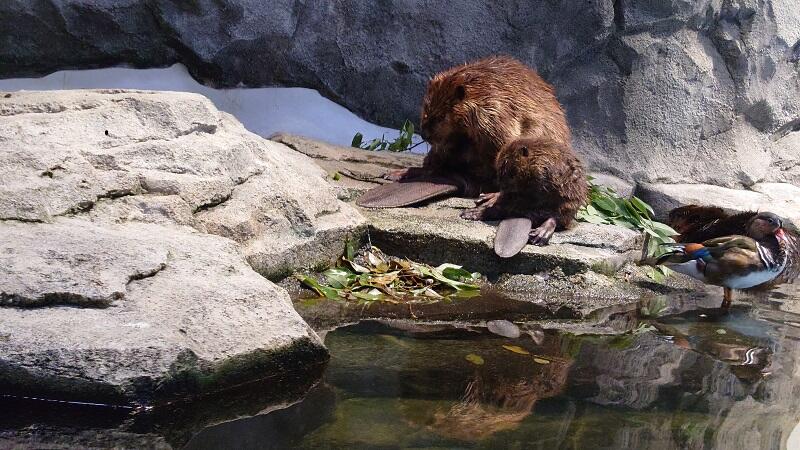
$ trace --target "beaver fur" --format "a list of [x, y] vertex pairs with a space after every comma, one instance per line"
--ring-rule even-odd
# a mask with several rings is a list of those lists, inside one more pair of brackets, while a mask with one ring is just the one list
[[463, 211], [462, 217], [471, 220], [494, 220], [512, 218], [528, 218], [538, 228], [531, 232], [531, 244], [546, 245], [554, 231], [566, 229], [573, 224], [577, 211], [588, 202], [588, 184], [583, 165], [567, 144], [545, 137], [523, 137], [510, 142], [503, 147], [497, 155], [494, 166], [498, 176], [499, 192], [486, 194], [479, 199], [477, 207]]
[[428, 141], [430, 148], [421, 168], [404, 169], [388, 173], [386, 178], [396, 181], [435, 176], [448, 177], [463, 196], [475, 197], [482, 192], [495, 192], [498, 188], [495, 161], [499, 150], [507, 143], [520, 137], [546, 137], [563, 145], [569, 145], [570, 133], [564, 111], [556, 97], [553, 87], [542, 79], [536, 72], [517, 60], [507, 56], [493, 56], [450, 69], [437, 74], [430, 80], [423, 101], [420, 122], [422, 137]]

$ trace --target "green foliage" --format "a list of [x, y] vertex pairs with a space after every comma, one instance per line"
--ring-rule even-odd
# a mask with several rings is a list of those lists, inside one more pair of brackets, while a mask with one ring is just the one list
[[315, 277], [299, 274], [294, 275], [304, 284], [322, 297], [334, 300], [350, 300], [368, 303], [383, 301], [394, 303], [412, 300], [436, 300], [451, 297], [471, 297], [479, 294], [481, 274], [470, 272], [457, 265], [446, 263], [436, 267], [384, 255], [378, 248], [372, 247], [362, 256], [357, 257], [354, 243], [348, 242], [345, 254], [336, 265], [321, 274], [325, 281], [320, 283]]
[[401, 128], [399, 136], [393, 141], [386, 140], [384, 136], [364, 142], [363, 134], [359, 132], [354, 135], [351, 144], [352, 147], [364, 149], [369, 151], [386, 150], [396, 152], [406, 151], [413, 147], [412, 140], [414, 133], [414, 125], [407, 119]]
[[[580, 221], [598, 224], [611, 224], [646, 233], [647, 255], [658, 254], [661, 244], [674, 242], [672, 236], [679, 234], [670, 227], [653, 219], [654, 211], [647, 203], [634, 196], [629, 199], [621, 197], [610, 187], [595, 185], [589, 176], [589, 203], [578, 211], [576, 218]], [[672, 271], [660, 265], [659, 267], [647, 267], [648, 276], [658, 282], [662, 282]]]
[[655, 298], [643, 300], [642, 304], [640, 308], [640, 312], [641, 316], [646, 318], [653, 317], [657, 317], [663, 313], [668, 309], [668, 305], [666, 299], [663, 297], [655, 297]]

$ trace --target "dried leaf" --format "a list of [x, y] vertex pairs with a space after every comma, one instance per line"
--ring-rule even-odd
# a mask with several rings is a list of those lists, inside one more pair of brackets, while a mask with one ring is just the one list
[[486, 362], [484, 360], [481, 356], [474, 354], [470, 354], [466, 355], [465, 359], [473, 364], [478, 365], [482, 365]]
[[551, 362], [549, 360], [537, 357], [534, 357], [533, 359], [536, 363], [545, 365], [546, 364], [550, 364]]
[[530, 355], [530, 353], [526, 350], [521, 347], [513, 345], [503, 345], [502, 347], [507, 350], [518, 354], [526, 355]]

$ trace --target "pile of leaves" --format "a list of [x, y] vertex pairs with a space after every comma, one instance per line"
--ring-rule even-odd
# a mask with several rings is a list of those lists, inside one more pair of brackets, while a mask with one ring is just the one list
[[406, 151], [420, 144], [413, 144], [412, 140], [414, 133], [414, 125], [407, 119], [400, 131], [398, 138], [391, 142], [385, 139], [385, 135], [380, 138], [376, 138], [364, 143], [364, 138], [362, 133], [356, 133], [352, 139], [351, 146], [353, 147], [371, 151], [382, 150], [386, 150], [396, 152]]
[[455, 264], [445, 264], [435, 267], [405, 259], [387, 256], [374, 246], [356, 259], [354, 245], [348, 244], [346, 255], [342, 257], [336, 266], [323, 272], [321, 282], [311, 276], [299, 274], [294, 275], [304, 284], [322, 297], [337, 300], [350, 300], [368, 303], [379, 301], [395, 303], [411, 301], [434, 301], [454, 297], [471, 297], [479, 294], [481, 274], [470, 272]]
[[[578, 211], [576, 216], [577, 220], [597, 224], [611, 224], [646, 233], [646, 255], [655, 255], [661, 252], [660, 246], [665, 243], [675, 242], [672, 236], [679, 234], [668, 225], [654, 220], [654, 211], [649, 205], [637, 197], [626, 198], [622, 197], [613, 189], [609, 187], [595, 185], [589, 176], [589, 203]], [[648, 268], [649, 276], [657, 281], [661, 281], [671, 272], [668, 268], [660, 266], [655, 268]]]

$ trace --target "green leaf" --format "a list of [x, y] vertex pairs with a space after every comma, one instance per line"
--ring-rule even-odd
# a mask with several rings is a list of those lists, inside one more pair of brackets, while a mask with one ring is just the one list
[[323, 273], [329, 285], [334, 288], [339, 289], [347, 288], [348, 287], [355, 282], [356, 275], [351, 272], [341, 268], [332, 268], [327, 270]]
[[413, 123], [409, 120], [406, 120], [404, 124], [402, 129], [410, 140], [413, 135], [414, 133], [414, 127]]
[[634, 195], [630, 200], [631, 204], [639, 210], [643, 214], [650, 218], [654, 217], [654, 212], [652, 208], [646, 203]]
[[533, 359], [536, 363], [544, 365], [552, 363], [549, 360], [537, 357], [534, 357]]
[[326, 286], [324, 286], [319, 283], [313, 278], [308, 276], [304, 276], [300, 274], [296, 274], [296, 276], [302, 283], [316, 292], [320, 295], [330, 299], [339, 299], [339, 290]]
[[337, 171], [333, 173], [332, 178], [335, 181], [339, 181], [341, 178], [341, 176], [339, 172]]
[[665, 275], [660, 271], [653, 267], [647, 266], [643, 266], [645, 270], [647, 276], [653, 280], [658, 283], [662, 283], [665, 279]]
[[358, 242], [354, 239], [348, 239], [346, 243], [345, 254], [347, 260], [350, 261], [355, 257], [356, 252], [358, 249]]
[[354, 291], [350, 293], [357, 299], [369, 302], [379, 301], [385, 299], [386, 295], [378, 291], [376, 292], [371, 291], [367, 292]]
[[375, 151], [382, 142], [381, 141], [377, 139], [373, 139], [367, 146], [365, 149], [369, 151]]
[[354, 135], [354, 136], [351, 143], [351, 146], [357, 148], [361, 148], [362, 143], [363, 139], [363, 134], [359, 132]]
[[654, 231], [664, 236], [670, 237], [680, 234], [675, 230], [666, 224], [654, 221], [651, 221], [650, 223]]
[[611, 199], [607, 197], [598, 197], [593, 203], [595, 207], [596, 207], [604, 211], [616, 214], [619, 212], [616, 203]]
[[457, 265], [448, 263], [446, 263], [434, 268], [440, 272], [446, 277], [452, 280], [459, 281], [464, 278], [471, 278], [472, 274], [468, 271], [463, 269], [462, 266]]
[[[475, 290], [479, 289], [479, 286], [472, 284], [465, 283], [446, 277], [439, 268], [435, 268], [432, 270], [428, 270], [428, 276], [431, 276], [437, 280], [455, 289], [460, 290]], [[455, 266], [453, 267], [460, 268], [460, 266]]]

